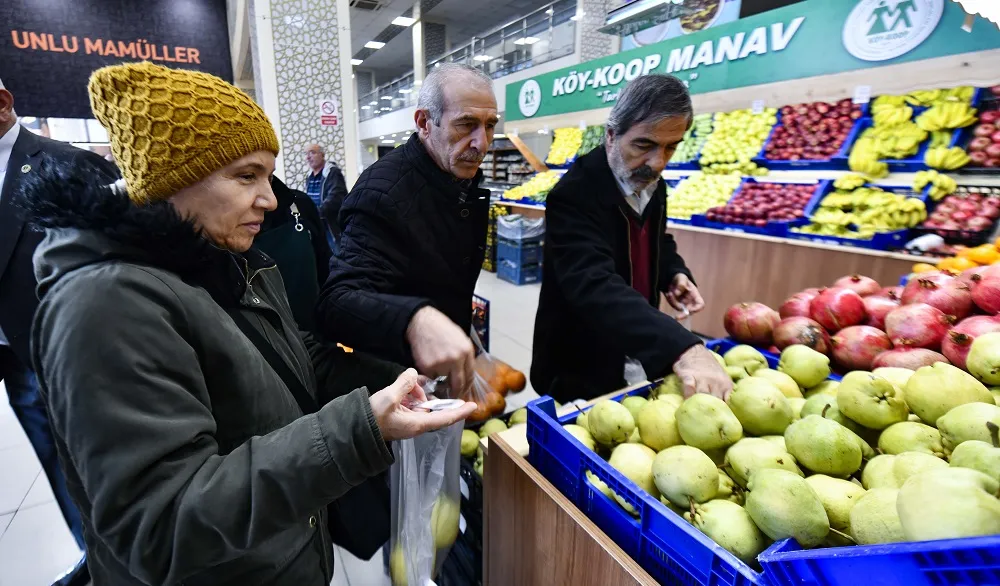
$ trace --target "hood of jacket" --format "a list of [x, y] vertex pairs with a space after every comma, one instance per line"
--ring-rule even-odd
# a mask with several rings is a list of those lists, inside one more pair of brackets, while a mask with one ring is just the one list
[[[136, 205], [122, 192], [92, 180], [97, 174], [82, 173], [54, 160], [48, 160], [17, 195], [17, 203], [25, 212], [25, 217], [33, 228], [46, 230], [46, 236], [35, 252], [34, 261], [39, 299], [66, 275], [91, 264], [120, 261], [151, 265], [168, 270], [208, 288], [213, 297], [239, 298], [245, 286], [244, 270], [268, 265], [271, 261], [261, 253], [253, 251], [240, 255], [219, 248], [207, 240], [191, 220], [183, 218], [171, 204], [164, 201], [141, 206]], [[234, 280], [233, 270], [242, 278]]]

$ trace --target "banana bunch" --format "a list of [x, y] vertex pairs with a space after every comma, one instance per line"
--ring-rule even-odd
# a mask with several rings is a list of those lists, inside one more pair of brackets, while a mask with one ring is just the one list
[[947, 130], [939, 130], [935, 131], [931, 131], [930, 134], [931, 138], [930, 139], [929, 148], [941, 147], [945, 147], [950, 144], [952, 137], [952, 133]]
[[846, 191], [852, 191], [864, 185], [868, 182], [868, 178], [862, 175], [856, 174], [847, 174], [835, 180], [834, 186], [837, 190]]
[[566, 164], [570, 157], [574, 157], [582, 145], [583, 139], [583, 131], [578, 128], [560, 128], [554, 130], [554, 139], [545, 163], [552, 165], [562, 165]]
[[518, 201], [526, 198], [541, 202], [544, 201], [549, 191], [553, 188], [562, 176], [554, 171], [547, 171], [533, 176], [525, 183], [504, 192], [501, 198], [507, 200]]
[[920, 128], [912, 122], [908, 121], [890, 128], [876, 126], [868, 129], [864, 133], [874, 140], [876, 150], [882, 159], [904, 159], [917, 153], [922, 142], [928, 138], [928, 132]]
[[947, 129], [963, 128], [977, 122], [977, 110], [965, 102], [950, 101], [937, 103], [918, 116], [915, 122], [921, 128], [929, 132]]
[[926, 207], [922, 201], [916, 198], [910, 198], [874, 187], [862, 187], [849, 191], [836, 191], [826, 196], [811, 217], [811, 224], [799, 230], [804, 233], [854, 238], [870, 238], [874, 233], [894, 231], [914, 227], [927, 218]]
[[929, 194], [934, 201], [939, 201], [957, 190], [957, 184], [954, 179], [935, 170], [930, 170], [926, 171], [920, 171], [915, 174], [914, 181], [912, 186], [915, 191], [922, 192], [928, 185], [932, 185]]
[[880, 95], [871, 102], [871, 109], [873, 113], [877, 112], [885, 108], [899, 108], [907, 105], [907, 101], [905, 96], [885, 95]]
[[902, 105], [904, 106], [885, 106], [877, 108], [873, 108], [873, 118], [875, 127], [891, 127], [899, 125], [912, 120], [913, 110], [910, 106]]
[[949, 89], [921, 90], [911, 92], [903, 97], [907, 103], [917, 106], [932, 106], [939, 103], [946, 102], [962, 102], [969, 103], [974, 95], [975, 88], [971, 86], [962, 86]]
[[936, 147], [927, 149], [924, 161], [930, 167], [938, 169], [952, 170], [960, 168], [969, 163], [970, 159], [968, 155], [962, 148], [958, 147], [947, 148], [945, 147]]
[[870, 177], [877, 178], [886, 177], [889, 173], [888, 165], [880, 160], [880, 155], [876, 148], [874, 140], [869, 136], [865, 136], [866, 132], [856, 142], [849, 155], [848, 163], [851, 170], [858, 173], [862, 173]]

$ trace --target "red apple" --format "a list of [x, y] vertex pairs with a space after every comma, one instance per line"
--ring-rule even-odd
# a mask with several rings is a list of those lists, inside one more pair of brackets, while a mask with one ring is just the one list
[[970, 164], [973, 166], [984, 166], [985, 162], [987, 161], [988, 157], [986, 153], [982, 151], [973, 151], [969, 152]]
[[980, 216], [969, 219], [966, 225], [971, 231], [981, 231], [989, 229], [993, 225], [993, 220]]
[[978, 137], [988, 137], [998, 130], [993, 124], [983, 123], [974, 128], [974, 135]]
[[[985, 149], [986, 154], [991, 158], [1000, 158], [1000, 141], [993, 143]], [[1000, 133], [997, 134], [1000, 135]]]
[[993, 143], [1000, 143], [1000, 131], [998, 131], [993, 133], [990, 137]]
[[983, 167], [992, 168], [1000, 167], [1000, 158], [991, 158], [986, 161], [983, 165]]
[[990, 111], [985, 111], [980, 114], [980, 119], [982, 123], [987, 124], [994, 124], [998, 121], [1000, 121], [1000, 110], [988, 110]]
[[989, 88], [990, 92], [995, 96], [1000, 96], [1000, 85], [996, 85]]
[[969, 142], [968, 149], [970, 153], [984, 150], [993, 143], [988, 137], [984, 136], [978, 136]]
[[951, 219], [957, 222], [963, 222], [968, 220], [972, 217], [971, 213], [963, 211], [957, 211], [951, 214]]

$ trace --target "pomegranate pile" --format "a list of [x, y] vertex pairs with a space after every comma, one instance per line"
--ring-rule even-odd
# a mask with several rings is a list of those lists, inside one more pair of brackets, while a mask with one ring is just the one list
[[724, 315], [724, 327], [733, 340], [777, 353], [791, 345], [804, 345], [830, 357], [836, 370], [841, 373], [887, 367], [914, 369], [940, 362], [951, 364], [967, 371], [988, 385], [1000, 372], [1000, 344], [982, 343], [975, 362], [968, 359], [974, 342], [983, 334], [1000, 333], [1000, 264], [971, 269], [960, 274], [938, 271], [912, 275], [905, 287], [884, 287], [871, 278], [860, 275], [844, 276], [825, 289], [806, 289], [790, 297], [775, 310], [758, 302], [745, 302], [731, 306]]

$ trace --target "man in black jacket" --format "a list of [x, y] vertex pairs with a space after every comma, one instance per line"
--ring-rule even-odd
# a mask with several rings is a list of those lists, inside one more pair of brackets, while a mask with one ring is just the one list
[[339, 220], [343, 231], [339, 249], [331, 263], [330, 277], [321, 293], [317, 311], [318, 327], [330, 338], [400, 364], [414, 366], [426, 376], [449, 376], [453, 389], [465, 389], [471, 381], [474, 352], [468, 335], [471, 324], [471, 300], [484, 256], [489, 206], [489, 191], [478, 187], [482, 177], [479, 167], [489, 147], [498, 118], [491, 78], [471, 67], [445, 63], [429, 73], [421, 88], [415, 119], [417, 131], [403, 147], [394, 150], [364, 171], [342, 207]]
[[[114, 166], [97, 154], [37, 135], [18, 124], [12, 94], [0, 84], [0, 379], [4, 382], [10, 404], [43, 467], [58, 505], [80, 548], [84, 549], [80, 516], [67, 491], [65, 478], [60, 467], [45, 405], [39, 393], [37, 380], [32, 370], [29, 344], [32, 321], [38, 302], [32, 256], [45, 234], [29, 229], [20, 211], [14, 204], [14, 196], [25, 181], [40, 170], [45, 157], [62, 162], [68, 162], [81, 173], [100, 174], [110, 184], [118, 174]], [[59, 580], [56, 584], [87, 584], [89, 579], [85, 559]]]
[[673, 76], [651, 75], [634, 79], [621, 93], [607, 123], [606, 144], [579, 159], [547, 196], [547, 228], [541, 296], [535, 324], [531, 377], [534, 388], [561, 401], [595, 397], [622, 387], [627, 379], [660, 377], [675, 372], [684, 383], [686, 395], [704, 391], [723, 398], [732, 390], [730, 379], [698, 337], [658, 309], [662, 295], [671, 306], [682, 312], [699, 312], [705, 305], [665, 225], [665, 185], [660, 175], [691, 123], [692, 105], [685, 86]]

